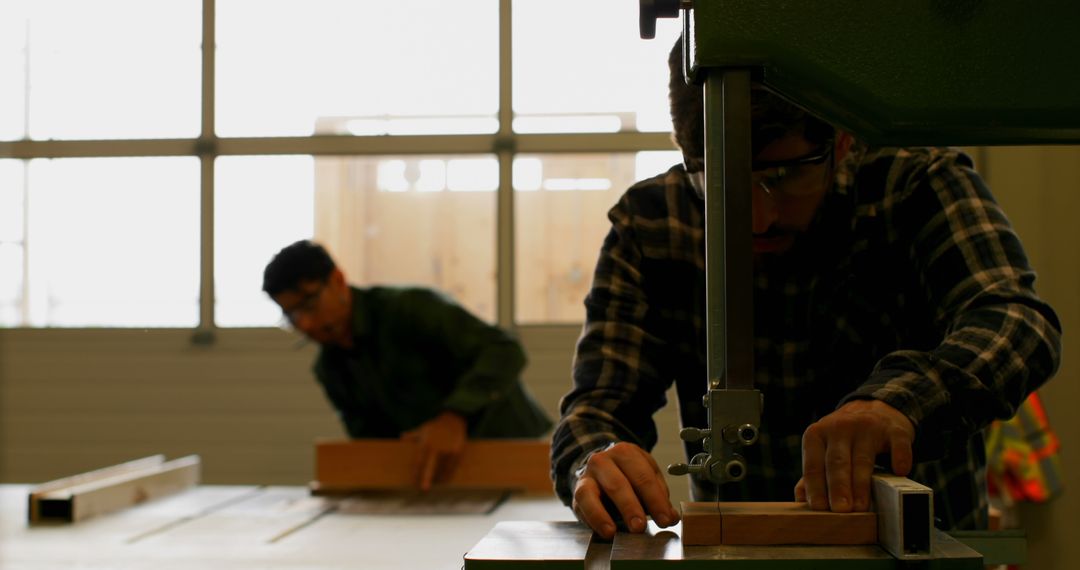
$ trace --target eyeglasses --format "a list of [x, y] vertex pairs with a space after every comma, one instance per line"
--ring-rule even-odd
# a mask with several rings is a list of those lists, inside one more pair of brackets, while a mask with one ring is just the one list
[[[753, 161], [751, 180], [753, 187], [761, 186], [767, 195], [777, 198], [789, 197], [794, 198], [816, 195], [820, 190], [820, 180], [814, 180], [815, 169], [805, 167], [823, 164], [832, 158], [834, 150], [832, 141], [828, 141], [818, 150], [804, 156], [780, 161]], [[704, 195], [704, 165], [694, 161], [685, 161], [685, 167], [691, 183], [700, 197]]]
[[284, 318], [290, 323], [296, 323], [302, 316], [312, 314], [318, 306], [321, 295], [328, 283], [324, 281], [314, 290], [304, 295], [298, 303], [293, 307], [287, 310], [283, 310]]
[[813, 178], [813, 169], [803, 168], [807, 166], [823, 164], [833, 156], [833, 143], [825, 143], [822, 148], [807, 155], [782, 161], [753, 161], [752, 166], [752, 182], [754, 186], [760, 185], [768, 195], [776, 195], [780, 197], [799, 197], [816, 194], [820, 189]]

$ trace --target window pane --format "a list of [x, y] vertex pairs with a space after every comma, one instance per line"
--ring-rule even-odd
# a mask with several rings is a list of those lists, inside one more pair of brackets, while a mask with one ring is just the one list
[[326, 246], [351, 283], [360, 286], [383, 284], [417, 284], [441, 289], [484, 320], [495, 320], [495, 227], [497, 162], [492, 156], [423, 156], [284, 158], [226, 157], [218, 160], [217, 205], [217, 322], [223, 326], [268, 326], [280, 322], [280, 312], [261, 291], [262, 270], [274, 253], [295, 240], [312, 238]]
[[579, 323], [584, 320], [583, 301], [590, 287], [599, 249], [610, 227], [607, 212], [634, 182], [661, 173], [682, 159], [677, 151], [662, 151], [631, 154], [578, 154], [520, 155], [514, 162], [515, 253], [516, 267], [515, 283], [516, 323], [523, 324]]
[[[420, 284], [441, 289], [484, 320], [495, 321], [495, 238], [496, 192], [490, 181], [497, 178], [498, 164], [493, 156], [428, 156], [318, 159], [315, 189], [315, 238], [327, 245], [352, 282], [361, 285], [386, 284]], [[380, 166], [387, 162], [404, 163], [398, 174], [388, 175]]]
[[196, 158], [36, 159], [30, 162], [27, 235], [27, 291], [28, 319], [18, 325], [49, 326], [193, 327], [198, 321], [199, 242], [199, 166]]
[[21, 304], [23, 283], [24, 211], [25, 178], [24, 174], [27, 162], [19, 160], [0, 160], [0, 326], [12, 326], [18, 323], [21, 317]]
[[192, 137], [199, 133], [201, 13], [200, 3], [192, 0], [93, 0], [6, 0], [0, 3], [0, 141], [24, 138], [27, 116], [29, 136], [34, 139], [98, 139]]
[[497, 131], [498, 83], [498, 0], [472, 0], [463, 3], [440, 0], [312, 0], [303, 3], [261, 0], [218, 0], [217, 43], [217, 133], [224, 136], [258, 136], [322, 134], [362, 134], [489, 133]]
[[671, 127], [667, 98], [667, 55], [680, 31], [679, 19], [658, 20], [656, 39], [640, 40], [636, 3], [619, 0], [515, 0], [512, 9], [513, 31], [513, 87], [514, 131], [519, 132], [568, 132], [669, 131]]
[[301, 239], [310, 239], [314, 234], [314, 200], [315, 160], [309, 156], [268, 156], [264, 157], [222, 157], [216, 163], [215, 200], [215, 276], [216, 324], [220, 326], [264, 326], [277, 324], [281, 316], [280, 309], [261, 291], [263, 269], [275, 253], [288, 244]]
[[23, 237], [24, 223], [24, 212], [23, 208], [25, 191], [25, 178], [24, 174], [27, 162], [19, 160], [0, 160], [0, 243], [22, 242]]
[[8, 327], [20, 325], [21, 320], [21, 304], [23, 280], [23, 248], [19, 245], [0, 242], [0, 275], [5, 276], [0, 281], [0, 326]]
[[26, 2], [6, 2], [0, 3], [0, 140], [15, 140], [24, 138], [26, 131], [25, 121], [27, 117], [25, 100], [27, 95], [25, 78], [26, 58]]

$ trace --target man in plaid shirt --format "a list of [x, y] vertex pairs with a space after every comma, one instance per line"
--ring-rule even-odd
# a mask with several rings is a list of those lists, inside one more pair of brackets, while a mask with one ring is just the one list
[[[933, 488], [938, 526], [949, 530], [987, 527], [985, 453], [981, 432], [993, 419], [1010, 417], [1027, 395], [1053, 375], [1060, 357], [1060, 325], [1055, 313], [1032, 289], [1035, 277], [1015, 233], [966, 155], [947, 148], [870, 148], [762, 89], [753, 89], [752, 106], [753, 200], [755, 387], [765, 395], [758, 443], [743, 449], [749, 469], [744, 481], [717, 486], [691, 480], [694, 500], [806, 500], [814, 510], [865, 511], [870, 507], [870, 477], [880, 455], [896, 474], [908, 476]], [[620, 518], [631, 532], [643, 532], [647, 515], [664, 527], [679, 521], [658, 464], [648, 453], [658, 440], [652, 415], [666, 403], [665, 391], [675, 382], [682, 425], [704, 427], [708, 422], [701, 398], [706, 391], [704, 205], [701, 178], [704, 152], [701, 90], [683, 84], [680, 44], [670, 55], [670, 90], [675, 139], [684, 154], [684, 164], [632, 186], [609, 212], [612, 227], [600, 252], [573, 367], [574, 387], [561, 401], [562, 419], [553, 435], [552, 468], [558, 496], [601, 536], [612, 537]], [[688, 458], [701, 451], [700, 443], [686, 443]]]

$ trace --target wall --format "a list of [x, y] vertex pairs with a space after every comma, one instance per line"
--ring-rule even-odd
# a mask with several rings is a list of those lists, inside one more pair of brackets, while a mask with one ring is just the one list
[[1063, 326], [1063, 363], [1058, 375], [1040, 391], [1052, 425], [1060, 438], [1066, 492], [1060, 497], [1046, 505], [1023, 505], [1020, 511], [1020, 522], [1028, 531], [1030, 555], [1028, 568], [1064, 570], [1080, 566], [1080, 541], [1076, 540], [1080, 525], [1080, 414], [1076, 414], [1080, 401], [1080, 365], [1076, 360], [1080, 352], [1080, 189], [1080, 147], [1031, 147], [1027, 148], [994, 148], [983, 151], [986, 177], [1022, 239], [1033, 266], [1038, 273], [1037, 290], [1057, 311]]
[[[197, 452], [203, 459], [204, 481], [214, 483], [304, 484], [312, 478], [312, 440], [321, 437], [343, 437], [343, 432], [308, 370], [316, 349], [287, 332], [271, 329], [223, 329], [215, 346], [191, 346], [189, 330], [0, 330], [0, 482], [39, 482], [156, 453], [172, 458]], [[524, 381], [553, 418], [558, 416], [557, 401], [568, 388], [571, 357], [579, 326], [525, 328], [520, 335], [531, 357]], [[667, 424], [668, 444], [657, 452], [664, 462], [673, 462], [680, 454], [673, 408], [658, 419]]]
[[296, 338], [279, 330], [226, 330], [217, 345], [208, 348], [191, 346], [189, 331], [28, 330], [0, 332], [0, 480], [7, 482], [41, 481], [155, 453], [173, 457], [193, 453], [202, 455], [205, 481], [225, 483], [303, 483], [311, 474], [311, 439], [317, 436], [338, 436], [342, 433], [307, 370], [313, 347], [296, 348]]

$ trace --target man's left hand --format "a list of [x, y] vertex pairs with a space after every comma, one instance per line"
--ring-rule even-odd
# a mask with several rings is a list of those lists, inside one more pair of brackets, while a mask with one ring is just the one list
[[795, 487], [796, 501], [807, 501], [811, 509], [838, 512], [867, 511], [870, 506], [870, 486], [876, 455], [889, 452], [894, 473], [904, 477], [910, 472], [913, 462], [912, 446], [916, 431], [910, 419], [898, 410], [879, 400], [856, 400], [848, 403], [808, 427], [803, 436], [803, 476]]
[[424, 423], [415, 429], [403, 434], [401, 439], [418, 443], [415, 464], [418, 473], [417, 480], [421, 491], [429, 491], [435, 481], [446, 481], [453, 475], [465, 447], [467, 436], [467, 424], [465, 418], [455, 413], [447, 411]]

